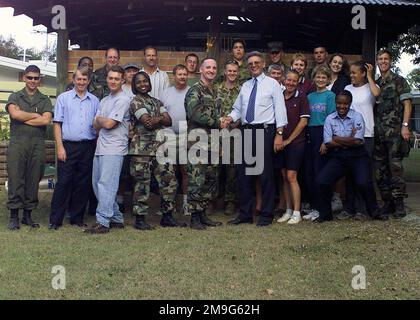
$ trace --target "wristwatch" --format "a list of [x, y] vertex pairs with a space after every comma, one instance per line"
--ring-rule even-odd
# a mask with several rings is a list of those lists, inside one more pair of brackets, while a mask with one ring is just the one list
[[277, 130], [277, 134], [281, 136], [283, 135], [283, 131], [281, 130]]
[[403, 122], [402, 125], [403, 126], [405, 127], [409, 127], [409, 124], [407, 122]]

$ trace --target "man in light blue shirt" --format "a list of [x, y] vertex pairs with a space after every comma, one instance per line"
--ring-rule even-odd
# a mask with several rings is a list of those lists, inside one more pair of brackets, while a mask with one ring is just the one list
[[[273, 219], [274, 199], [275, 190], [273, 168], [273, 150], [279, 153], [282, 143], [283, 128], [287, 123], [287, 113], [283, 94], [279, 82], [263, 74], [264, 62], [263, 55], [258, 52], [250, 52], [247, 57], [247, 62], [252, 78], [244, 83], [229, 115], [221, 120], [225, 127], [238, 120], [242, 121], [243, 153], [242, 163], [238, 167], [239, 207], [239, 215], [228, 223], [235, 225], [243, 223], [253, 223], [253, 213], [255, 209], [255, 187], [256, 175], [259, 175], [262, 188], [262, 203], [261, 214], [257, 226], [261, 227], [270, 225]], [[259, 163], [263, 165], [259, 172], [250, 174], [251, 167], [259, 168]], [[248, 163], [254, 154], [255, 156], [254, 162]], [[247, 139], [248, 135], [252, 138]]]
[[320, 199], [319, 206], [320, 216], [314, 221], [319, 222], [333, 220], [331, 206], [332, 188], [339, 179], [346, 175], [350, 175], [365, 201], [368, 214], [372, 217], [376, 217], [378, 206], [374, 189], [369, 155], [363, 145], [364, 141], [365, 125], [362, 114], [350, 109], [352, 100], [352, 96], [349, 91], [345, 90], [336, 96], [336, 109], [337, 111], [327, 116], [324, 125], [324, 142], [328, 149], [329, 160], [319, 173], [316, 179], [316, 190]]
[[99, 107], [99, 99], [87, 91], [90, 80], [90, 74], [88, 68], [84, 67], [79, 67], [73, 75], [74, 88], [59, 95], [56, 102], [54, 116], [54, 133], [57, 150], [57, 181], [53, 195], [51, 204], [50, 223], [50, 229], [57, 230], [62, 224], [65, 213], [68, 211], [70, 215], [70, 223], [73, 225], [84, 226], [83, 222], [84, 212], [89, 196], [88, 190], [90, 189], [93, 158], [96, 144], [96, 131], [91, 124]]

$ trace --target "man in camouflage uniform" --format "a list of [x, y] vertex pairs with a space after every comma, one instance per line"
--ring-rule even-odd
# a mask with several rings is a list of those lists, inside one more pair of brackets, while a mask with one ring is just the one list
[[281, 75], [279, 80], [275, 78], [277, 80], [281, 83], [285, 80], [285, 76], [287, 72], [288, 68], [287, 68], [286, 64], [284, 64], [282, 60], [284, 57], [283, 43], [279, 41], [274, 41], [269, 43], [268, 44], [269, 51], [268, 53], [269, 61], [267, 65], [268, 66], [264, 68], [264, 72], [269, 76], [269, 66], [272, 65], [276, 65], [280, 66], [282, 74]]
[[[239, 85], [242, 85], [243, 83], [251, 78], [247, 64], [245, 60], [245, 44], [244, 40], [240, 39], [235, 39], [234, 41], [233, 39], [232, 52], [232, 56], [233, 60], [237, 62], [239, 67], [239, 69], [238, 74], [239, 72], [238, 81]], [[225, 73], [224, 75], [224, 70], [222, 69], [219, 74], [217, 78], [217, 82], [222, 82], [226, 80]], [[232, 60], [228, 60], [227, 62], [231, 61]]]
[[106, 57], [106, 64], [102, 67], [94, 71], [94, 75], [93, 80], [101, 86], [102, 86], [103, 90], [103, 97], [104, 97], [110, 94], [110, 90], [108, 87], [107, 82], [107, 78], [108, 72], [112, 66], [116, 66], [119, 64], [120, 58], [120, 53], [118, 49], [116, 48], [111, 47], [106, 50], [105, 59]]
[[6, 105], [6, 111], [9, 113], [11, 121], [10, 126], [10, 141], [7, 153], [8, 191], [8, 196], [7, 207], [10, 211], [10, 222], [8, 228], [12, 230], [16, 230], [20, 228], [19, 223], [19, 209], [23, 209], [23, 215], [22, 224], [28, 225], [34, 229], [40, 226], [31, 220], [31, 211], [37, 207], [38, 201], [38, 193], [39, 183], [44, 174], [45, 156], [45, 140], [46, 126], [51, 122], [53, 109], [50, 99], [38, 90], [41, 81], [40, 70], [36, 65], [30, 65], [25, 69], [23, 78], [26, 85], [24, 89], [15, 93], [11, 94]]
[[135, 183], [133, 199], [133, 211], [136, 216], [135, 229], [146, 230], [154, 229], [145, 220], [149, 207], [148, 203], [150, 192], [150, 182], [153, 174], [158, 182], [161, 201], [161, 211], [163, 215], [160, 222], [161, 226], [166, 227], [183, 227], [187, 224], [180, 223], [175, 220], [172, 215], [175, 207], [175, 201], [177, 185], [174, 168], [172, 163], [166, 162], [163, 165], [157, 158], [157, 151], [162, 142], [157, 141], [158, 132], [165, 127], [171, 126], [171, 119], [166, 109], [160, 101], [148, 95], [152, 88], [149, 76], [146, 72], [141, 71], [133, 79], [136, 95], [131, 102], [130, 107], [130, 113], [131, 123], [134, 130], [134, 135], [131, 142], [129, 152], [131, 156], [130, 173], [135, 178]]
[[[221, 114], [223, 117], [228, 115], [232, 110], [233, 105], [240, 91], [241, 87], [238, 82], [239, 70], [239, 66], [236, 61], [228, 61], [225, 66], [224, 73], [226, 79], [224, 82], [216, 84], [217, 96], [221, 103]], [[234, 163], [234, 137], [228, 137], [230, 140], [230, 164], [222, 164], [220, 167], [220, 177], [224, 176], [226, 178], [224, 183], [219, 184], [222, 194], [224, 194], [225, 210], [225, 214], [230, 215], [235, 213], [236, 195], [237, 191], [236, 184], [236, 175], [235, 173], [236, 169]], [[230, 125], [229, 129], [239, 128], [240, 121]]]
[[397, 218], [405, 217], [404, 198], [407, 197], [405, 182], [403, 176], [402, 158], [408, 156], [410, 133], [408, 127], [412, 109], [410, 87], [405, 79], [391, 71], [392, 56], [390, 52], [386, 50], [380, 50], [377, 55], [377, 63], [381, 74], [380, 78], [376, 81], [381, 90], [377, 103], [375, 117], [374, 154], [375, 172], [377, 183], [384, 205], [380, 210], [379, 219], [388, 219], [390, 214]]
[[[212, 142], [219, 143], [210, 139], [211, 135], [211, 129], [218, 129], [220, 125], [221, 110], [216, 98], [216, 92], [213, 86], [214, 80], [217, 74], [217, 64], [215, 60], [211, 58], [203, 59], [200, 67], [201, 75], [200, 81], [192, 86], [188, 91], [185, 98], [185, 106], [187, 118], [188, 132], [189, 136], [193, 134], [206, 133], [209, 142], [199, 142], [193, 145], [189, 145], [190, 153], [187, 166], [187, 172], [189, 181], [188, 196], [188, 210], [191, 214], [191, 228], [199, 230], [203, 230], [208, 226], [218, 226], [222, 224], [221, 222], [215, 222], [209, 219], [205, 212], [209, 202], [216, 197], [218, 178], [218, 164], [213, 164], [214, 159], [217, 162], [219, 155], [219, 150], [212, 153]], [[196, 152], [192, 152], [191, 147], [195, 149], [199, 145]]]

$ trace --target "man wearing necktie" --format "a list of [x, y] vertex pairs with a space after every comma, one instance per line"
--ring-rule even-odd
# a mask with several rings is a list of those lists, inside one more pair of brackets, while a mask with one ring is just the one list
[[[262, 187], [262, 205], [261, 214], [257, 226], [261, 227], [271, 225], [273, 218], [275, 187], [274, 186], [273, 152], [279, 152], [282, 144], [283, 127], [287, 124], [287, 114], [284, 99], [281, 88], [278, 82], [263, 73], [264, 64], [263, 55], [256, 51], [248, 54], [246, 62], [253, 78], [244, 83], [234, 104], [232, 112], [222, 120], [224, 127], [241, 118], [242, 126], [242, 147], [243, 153], [242, 164], [238, 166], [238, 184], [240, 197], [239, 202], [240, 208], [238, 217], [230, 221], [229, 224], [237, 225], [243, 223], [253, 223], [253, 213], [255, 206], [255, 179], [259, 174]], [[264, 167], [260, 168], [259, 162]]]

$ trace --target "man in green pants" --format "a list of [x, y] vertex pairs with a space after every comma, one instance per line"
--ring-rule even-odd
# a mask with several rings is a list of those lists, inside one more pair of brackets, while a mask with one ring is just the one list
[[30, 65], [25, 69], [23, 78], [26, 85], [21, 91], [11, 94], [6, 105], [6, 110], [10, 116], [10, 141], [7, 153], [8, 191], [8, 196], [7, 207], [10, 211], [10, 222], [8, 228], [11, 230], [16, 230], [20, 228], [19, 223], [19, 209], [23, 209], [23, 215], [22, 224], [28, 225], [34, 229], [40, 226], [31, 220], [31, 211], [36, 208], [38, 201], [38, 193], [39, 183], [44, 173], [45, 157], [45, 140], [46, 126], [51, 122], [52, 116], [52, 105], [50, 100], [47, 96], [42, 94], [38, 89], [41, 80], [40, 69], [34, 65]]

